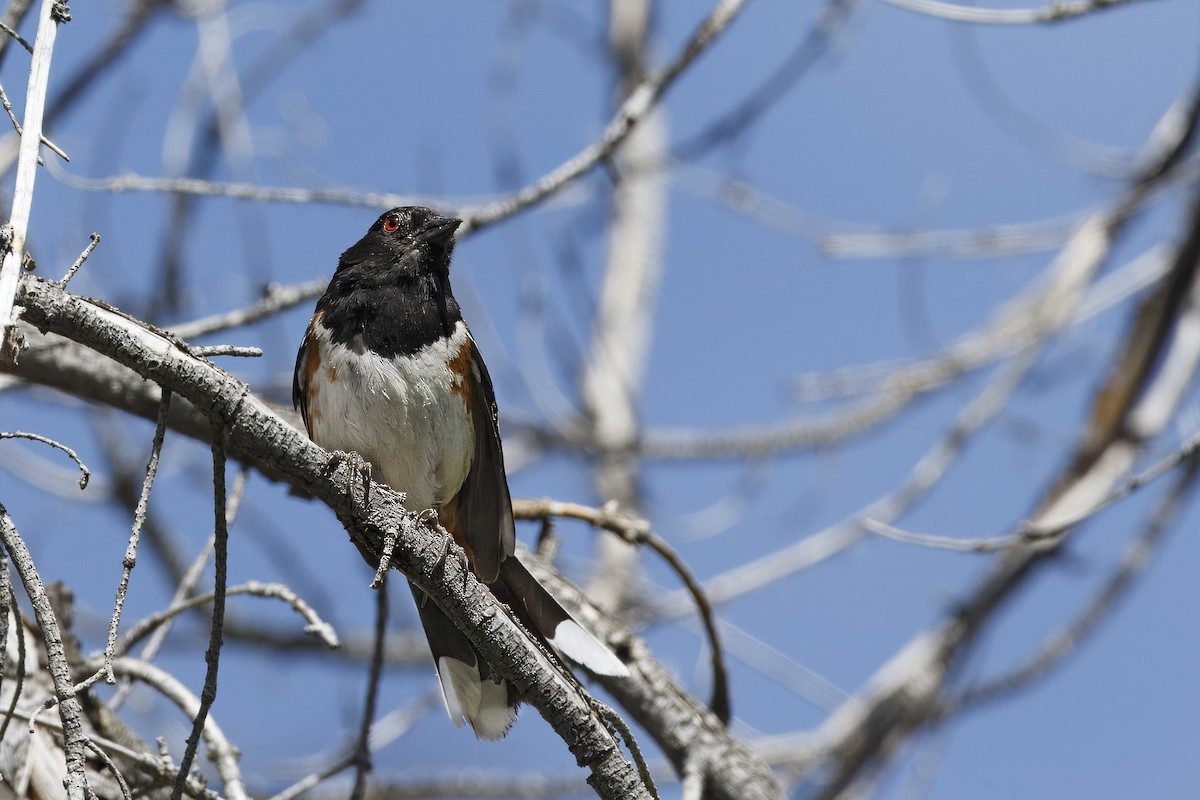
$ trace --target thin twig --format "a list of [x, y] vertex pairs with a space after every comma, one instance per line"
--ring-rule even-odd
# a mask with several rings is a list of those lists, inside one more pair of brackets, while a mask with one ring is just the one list
[[288, 286], [273, 283], [267, 286], [263, 298], [252, 306], [218, 314], [175, 326], [170, 331], [183, 340], [191, 340], [207, 334], [247, 325], [291, 308], [320, 296], [328, 285], [328, 278], [322, 278], [304, 283]]
[[[16, 116], [10, 100], [4, 90], [2, 85], [0, 85], [0, 102], [7, 113], [17, 134], [22, 135], [22, 127]], [[70, 158], [63, 150], [43, 135], [40, 142], [46, 146], [53, 152], [65, 161], [69, 162]]]
[[100, 242], [101, 238], [98, 233], [94, 232], [90, 234], [90, 239], [89, 243], [61, 280], [60, 279], [59, 285], [65, 288], [69, 282], [83, 265], [92, 252]]
[[[172, 599], [171, 608], [177, 606], [187, 598], [201, 578], [215, 543], [215, 536], [210, 536], [191, 565], [179, 581]], [[160, 624], [156, 625], [150, 640], [143, 648], [140, 654], [140, 659], [148, 662], [154, 659], [170, 631], [175, 615], [170, 615]], [[109, 704], [112, 709], [120, 708], [132, 687], [132, 681], [127, 681], [117, 692]], [[135, 632], [140, 625], [140, 621], [134, 628]], [[127, 637], [132, 638], [133, 630]]]
[[[373, 589], [378, 589], [384, 584], [386, 576], [392, 567], [394, 551], [397, 540], [397, 532], [393, 531], [385, 535], [379, 560], [371, 582], [369, 586]], [[443, 535], [449, 536], [449, 533]]]
[[[171, 607], [181, 604], [191, 593], [198, 582], [215, 544], [215, 533], [207, 541], [193, 562], [180, 578], [173, 597]], [[227, 506], [226, 517], [230, 526], [237, 516], [249, 475], [249, 468], [244, 465], [235, 478]], [[151, 639], [142, 650], [140, 657], [148, 662], [153, 659], [165, 640], [175, 616], [171, 613], [165, 620], [155, 625]], [[131, 685], [128, 681], [116, 694], [109, 704], [111, 708], [117, 708], [125, 700]]]
[[376, 588], [376, 613], [373, 650], [359, 733], [354, 746], [353, 759], [355, 766], [355, 776], [353, 789], [350, 795], [351, 800], [361, 800], [365, 796], [367, 778], [372, 769], [370, 739], [370, 734], [375, 715], [384, 660], [389, 605], [387, 587], [387, 577], [389, 573], [385, 572]]
[[665, 68], [633, 89], [606, 126], [599, 139], [536, 181], [507, 197], [480, 207], [463, 209], [460, 214], [465, 221], [459, 230], [460, 237], [495, 223], [546, 199], [609, 158], [623, 144], [635, 127], [657, 106], [658, 102], [675, 81], [700, 54], [704, 52], [741, 12], [748, 0], [721, 0], [693, 34], [683, 48]]
[[205, 655], [206, 673], [199, 704], [181, 761], [179, 776], [172, 791], [171, 800], [180, 800], [187, 775], [194, 759], [209, 710], [216, 698], [217, 682], [225, 608], [228, 536], [225, 476], [226, 459], [224, 451], [225, 429], [221, 422], [214, 420], [212, 424], [212, 451], [215, 525], [214, 536], [214, 559], [215, 571], [212, 621], [209, 644]]
[[0, 22], [0, 31], [7, 35], [16, 41], [31, 54], [33, 53], [33, 46], [26, 40], [15, 30], [7, 24]]
[[1171, 471], [1186, 461], [1195, 457], [1200, 450], [1200, 432], [1195, 432], [1176, 450], [1141, 472], [1130, 476], [1115, 487], [1103, 497], [1091, 505], [1080, 509], [1072, 515], [1056, 519], [1052, 525], [1039, 524], [1035, 522], [1028, 522], [1019, 528], [1018, 535], [1033, 539], [1052, 536], [1087, 519], [1102, 510], [1122, 500]]
[[882, 521], [869, 517], [864, 517], [859, 521], [863, 528], [871, 532], [891, 540], [925, 547], [963, 552], [991, 552], [1007, 548], [1021, 541], [1022, 536], [1018, 534], [984, 538], [966, 539], [909, 532]]
[[61, 451], [73, 460], [80, 469], [81, 473], [78, 483], [81, 490], [86, 489], [90, 478], [91, 472], [78, 455], [73, 449], [55, 440], [33, 433], [17, 431], [0, 432], [0, 439], [17, 438], [26, 439], [43, 443]]
[[[322, 619], [313, 608], [289, 587], [281, 583], [264, 583], [257, 581], [249, 581], [243, 584], [226, 589], [226, 597], [245, 595], [280, 600], [289, 604], [306, 622], [304, 633], [320, 638], [329, 649], [337, 649], [341, 643], [332, 625]], [[114, 651], [116, 656], [124, 655], [141, 640], [181, 614], [212, 602], [214, 598], [214, 593], [206, 593], [175, 602], [168, 608], [138, 621], [116, 645]]]
[[865, 529], [891, 540], [927, 547], [965, 552], [989, 552], [1006, 549], [1024, 541], [1031, 541], [1054, 536], [1080, 523], [1131, 495], [1186, 462], [1191, 462], [1200, 452], [1200, 431], [1192, 435], [1176, 450], [1139, 473], [1130, 476], [1093, 504], [1075, 511], [1072, 515], [1056, 519], [1052, 526], [1040, 525], [1031, 521], [1022, 524], [1011, 534], [994, 537], [967, 539], [910, 532], [873, 518], [862, 518], [861, 523]]
[[427, 204], [444, 205], [427, 197], [375, 192], [366, 192], [343, 188], [317, 188], [269, 187], [253, 183], [213, 181], [186, 177], [173, 178], [144, 176], [132, 173], [96, 179], [82, 177], [57, 168], [51, 168], [52, 173], [70, 187], [86, 191], [110, 193], [145, 192], [227, 197], [262, 202], [339, 205], [354, 208], [386, 209], [401, 205]]
[[[122, 796], [124, 800], [133, 800], [131, 791], [122, 773], [106, 752], [93, 739], [89, 738], [87, 745], [104, 763], [107, 768], [115, 778], [121, 791]], [[96, 674], [101, 674], [106, 670], [102, 669]]]
[[123, 562], [122, 574], [117, 588], [113, 614], [110, 621], [107, 642], [104, 656], [106, 679], [109, 684], [116, 682], [110, 666], [115, 652], [120, 619], [132, 571], [136, 567], [137, 551], [141, 529], [145, 522], [149, 497], [156, 474], [165, 436], [167, 420], [170, 406], [171, 393], [164, 389], [161, 397], [158, 417], [145, 476], [134, 514], [134, 519]]
[[199, 357], [225, 356], [244, 357], [260, 357], [264, 354], [261, 348], [250, 346], [215, 345], [213, 346], [194, 346], [189, 348], [192, 355]]

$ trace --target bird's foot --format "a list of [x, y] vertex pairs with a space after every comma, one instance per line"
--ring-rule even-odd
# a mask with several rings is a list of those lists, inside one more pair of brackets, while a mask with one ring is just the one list
[[[359, 477], [359, 484], [361, 491], [361, 499], [358, 504], [360, 508], [364, 510], [369, 506], [371, 495], [372, 473], [372, 464], [355, 451], [337, 451], [330, 452], [330, 457], [326, 464], [326, 473], [333, 474], [343, 464], [347, 465], [351, 473], [357, 473]], [[348, 501], [355, 504], [354, 490], [355, 482], [349, 481], [346, 488], [346, 496]]]
[[467, 575], [471, 572], [469, 559], [466, 552], [437, 521], [437, 512], [429, 508], [419, 516], [420, 520], [434, 530], [442, 535], [442, 550], [434, 567], [435, 571], [444, 567], [448, 559], [452, 556], [461, 565], [463, 572], [463, 588], [466, 589]]

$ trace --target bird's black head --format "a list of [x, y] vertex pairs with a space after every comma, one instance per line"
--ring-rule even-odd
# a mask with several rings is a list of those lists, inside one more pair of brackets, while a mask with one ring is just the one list
[[449, 268], [455, 233], [462, 220], [442, 216], [424, 207], [400, 207], [381, 215], [364, 236], [341, 255], [338, 267], [317, 308], [336, 343], [365, 347], [382, 356], [414, 353], [427, 344], [451, 334], [462, 314], [449, 285]]
[[357, 282], [372, 284], [391, 284], [429, 277], [444, 278], [448, 274], [450, 259], [454, 245], [454, 233], [461, 223], [460, 219], [443, 216], [427, 207], [397, 207], [381, 215], [358, 242], [345, 251], [340, 258], [338, 272], [353, 272]]

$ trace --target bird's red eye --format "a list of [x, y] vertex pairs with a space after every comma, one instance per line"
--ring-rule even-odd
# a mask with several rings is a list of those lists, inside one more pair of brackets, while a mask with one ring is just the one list
[[394, 216], [387, 216], [383, 222], [383, 229], [387, 232], [391, 233], [397, 230], [399, 226], [399, 219]]

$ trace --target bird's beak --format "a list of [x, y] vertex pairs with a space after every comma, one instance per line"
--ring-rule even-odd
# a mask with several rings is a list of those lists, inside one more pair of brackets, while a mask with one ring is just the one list
[[416, 238], [419, 241], [429, 242], [435, 244], [443, 244], [447, 242], [462, 223], [461, 219], [438, 216], [434, 216], [422, 227]]

